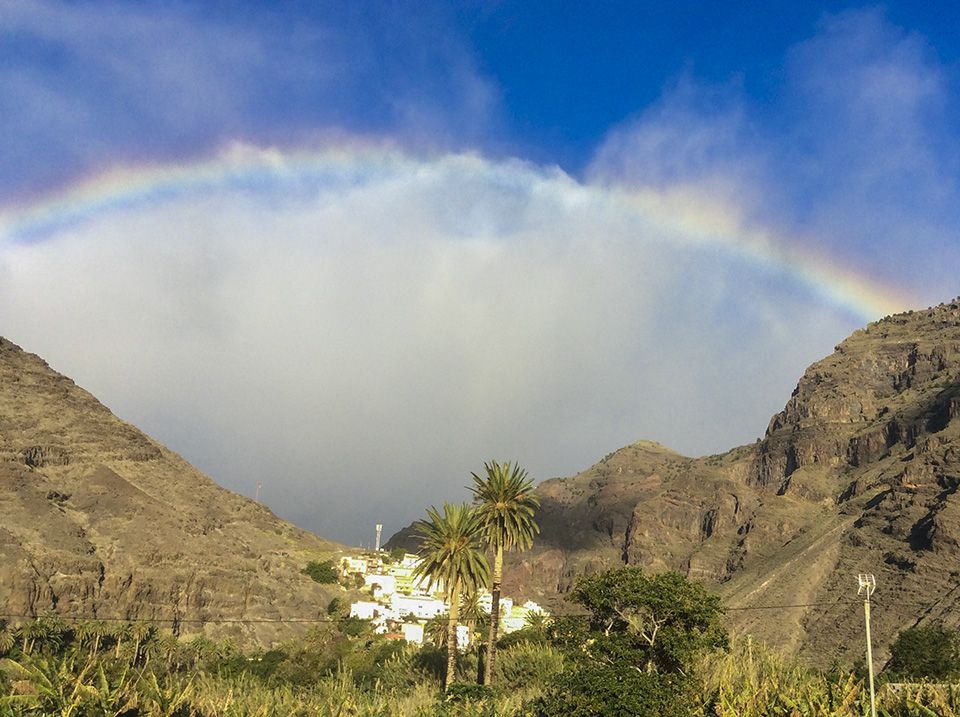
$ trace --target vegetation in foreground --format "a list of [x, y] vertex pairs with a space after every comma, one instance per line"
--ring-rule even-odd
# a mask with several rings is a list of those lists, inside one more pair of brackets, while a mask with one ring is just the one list
[[[504, 550], [529, 548], [538, 530], [534, 517], [539, 502], [522, 468], [486, 463], [486, 477], [474, 476], [474, 503], [431, 508], [416, 528], [423, 541], [415, 575], [444, 588], [451, 614], [427, 624], [428, 643], [419, 648], [372, 633], [370, 623], [344, 616], [344, 605], [335, 598], [328, 607], [329, 620], [316, 626], [303, 638], [264, 652], [246, 653], [227, 642], [216, 643], [201, 635], [184, 641], [147, 623], [67, 622], [54, 614], [13, 627], [0, 621], [0, 717], [55, 715], [62, 717], [293, 717], [300, 715], [395, 717], [602, 717], [862, 717], [869, 714], [869, 697], [858, 669], [811, 670], [749, 643], [729, 645], [720, 599], [678, 573], [645, 574], [639, 567], [625, 567], [581, 578], [570, 595], [572, 614], [550, 618], [535, 614], [526, 629], [498, 638], [497, 623], [478, 608], [478, 590], [489, 582], [496, 607]], [[881, 679], [879, 714], [883, 717], [960, 717], [960, 687], [947, 682], [960, 676], [960, 642], [956, 633], [938, 624], [906, 629], [893, 645], [887, 684]], [[328, 562], [310, 562], [303, 572], [319, 582], [336, 581], [336, 569]], [[471, 650], [458, 652], [456, 628], [461, 618], [471, 633]], [[486, 661], [476, 649], [489, 629]], [[494, 553], [492, 572], [483, 549]]]
[[[0, 717], [36, 715], [142, 717], [285, 717], [301, 715], [393, 717], [500, 716], [676, 715], [680, 717], [862, 717], [869, 714], [867, 691], [862, 676], [852, 669], [811, 670], [745, 640], [729, 646], [721, 624], [722, 607], [714, 596], [674, 572], [650, 576], [635, 568], [624, 568], [582, 579], [572, 595], [584, 615], [539, 621], [500, 640], [495, 688], [473, 684], [479, 666], [476, 651], [460, 655], [455, 682], [441, 690], [447, 666], [446, 651], [433, 645], [416, 648], [372, 634], [361, 622], [341, 617], [311, 629], [305, 638], [266, 652], [244, 653], [230, 644], [201, 637], [180, 640], [143, 623], [65, 622], [54, 616], [0, 629]], [[960, 686], [930, 682], [880, 682], [878, 704], [880, 717], [960, 717]], [[957, 634], [937, 625], [935, 630], [907, 631], [901, 658], [941, 668], [943, 654], [956, 654]], [[956, 671], [941, 678], [956, 680]]]

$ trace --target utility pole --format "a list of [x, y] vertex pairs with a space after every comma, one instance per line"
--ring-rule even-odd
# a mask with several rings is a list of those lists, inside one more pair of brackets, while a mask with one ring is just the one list
[[876, 589], [876, 581], [873, 574], [858, 574], [858, 595], [864, 594], [864, 605], [867, 657], [870, 694], [871, 717], [876, 717], [876, 711], [874, 681], [874, 675], [870, 626], [870, 597]]

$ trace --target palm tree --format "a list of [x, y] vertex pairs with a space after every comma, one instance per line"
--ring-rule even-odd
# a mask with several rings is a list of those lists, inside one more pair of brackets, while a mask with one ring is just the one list
[[455, 678], [457, 647], [457, 631], [461, 592], [474, 590], [488, 580], [489, 568], [480, 543], [481, 522], [478, 514], [465, 504], [452, 505], [444, 503], [442, 515], [434, 506], [427, 510], [429, 521], [416, 521], [414, 528], [422, 540], [418, 555], [420, 559], [413, 571], [414, 578], [426, 578], [430, 590], [436, 585], [442, 585], [449, 609], [447, 629], [447, 665], [445, 687], [449, 687]]
[[63, 644], [66, 628], [64, 623], [60, 617], [53, 613], [46, 613], [24, 624], [21, 628], [21, 635], [23, 640], [22, 649], [23, 654], [30, 654], [38, 642], [41, 647], [50, 647], [56, 650]]
[[115, 658], [119, 659], [122, 647], [124, 641], [130, 639], [132, 632], [132, 627], [130, 622], [118, 622], [110, 627], [110, 635], [115, 641], [115, 649], [114, 654]]
[[137, 665], [143, 656], [141, 653], [143, 646], [154, 638], [157, 631], [155, 626], [150, 623], [138, 620], [131, 625], [131, 635], [134, 641], [133, 660], [132, 664]]
[[431, 617], [424, 625], [424, 641], [438, 648], [442, 648], [446, 642], [447, 627], [449, 622], [447, 614]]
[[489, 627], [489, 614], [485, 611], [480, 602], [480, 595], [478, 591], [471, 591], [464, 593], [461, 601], [460, 616], [469, 629], [470, 640], [472, 644], [475, 639], [475, 632]]
[[181, 646], [177, 637], [171, 632], [162, 634], [150, 643], [150, 648], [155, 651], [165, 660], [166, 671], [169, 672], [173, 670], [175, 661], [178, 655], [181, 651]]
[[100, 644], [103, 636], [109, 633], [109, 628], [106, 623], [100, 620], [81, 620], [76, 623], [75, 628], [75, 637], [79, 647], [90, 645], [89, 654], [92, 658], [99, 650]]
[[16, 635], [14, 629], [9, 628], [4, 622], [3, 625], [0, 629], [0, 656], [4, 656], [12, 650], [16, 643]]
[[541, 611], [537, 610], [528, 612], [525, 621], [525, 626], [540, 635], [546, 635], [551, 622], [550, 617]]
[[491, 684], [495, 659], [496, 641], [498, 637], [500, 618], [500, 600], [504, 551], [515, 550], [522, 551], [532, 546], [534, 537], [540, 529], [533, 517], [539, 506], [539, 498], [534, 491], [533, 482], [518, 464], [490, 462], [484, 464], [485, 477], [472, 473], [474, 485], [469, 488], [473, 493], [477, 513], [482, 520], [484, 537], [487, 546], [493, 550], [494, 560], [491, 587], [492, 600], [490, 628], [488, 639], [484, 675], [484, 684]]

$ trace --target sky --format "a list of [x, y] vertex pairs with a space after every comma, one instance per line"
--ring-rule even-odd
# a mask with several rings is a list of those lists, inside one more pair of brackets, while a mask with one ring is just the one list
[[230, 489], [260, 498], [279, 515], [335, 541], [370, 544], [378, 521], [388, 535], [443, 502], [467, 500], [469, 477], [491, 459], [520, 462], [536, 480], [574, 474], [633, 440], [653, 439], [690, 456], [720, 452], [760, 437], [804, 370], [858, 327], [893, 312], [950, 301], [958, 292], [960, 204], [960, 10], [950, 3], [530, 2], [137, 2], [0, 0], [0, 334], [34, 352]]

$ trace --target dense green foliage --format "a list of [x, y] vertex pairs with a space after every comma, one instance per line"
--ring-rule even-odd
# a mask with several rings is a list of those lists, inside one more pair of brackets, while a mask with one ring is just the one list
[[539, 498], [534, 490], [533, 482], [519, 465], [491, 461], [484, 464], [485, 472], [483, 478], [472, 472], [473, 484], [471, 488], [485, 543], [493, 551], [494, 559], [490, 588], [492, 597], [492, 604], [483, 681], [487, 685], [492, 684], [495, 670], [497, 640], [499, 636], [499, 612], [504, 552], [512, 550], [524, 550], [532, 546], [534, 538], [539, 532], [539, 527], [533, 517], [539, 506]]
[[336, 583], [339, 577], [337, 569], [332, 560], [324, 561], [310, 561], [301, 572], [309, 577], [318, 583], [329, 584]]
[[[296, 717], [300, 715], [394, 717], [535, 717], [593, 715], [659, 715], [701, 717], [865, 717], [869, 698], [862, 679], [849, 670], [818, 671], [785, 659], [746, 639], [726, 648], [716, 598], [676, 574], [649, 576], [631, 568], [582, 579], [572, 595], [584, 612], [582, 616], [540, 620], [500, 641], [495, 688], [472, 685], [478, 667], [476, 647], [460, 655], [457, 671], [445, 694], [440, 688], [448, 664], [446, 651], [433, 645], [417, 648], [373, 634], [367, 622], [340, 618], [318, 624], [301, 637], [266, 651], [244, 652], [228, 642], [218, 642], [201, 635], [179, 638], [144, 622], [66, 621], [52, 614], [17, 626], [0, 623], [0, 717], [61, 715], [75, 717]], [[960, 687], [941, 684], [882, 684], [878, 693], [879, 717], [960, 717]], [[904, 631], [899, 644], [943, 645], [937, 633]]]
[[726, 647], [726, 634], [721, 623], [723, 611], [719, 599], [677, 573], [663, 573], [649, 577], [640, 568], [626, 567], [580, 579], [570, 598], [588, 611], [582, 618], [562, 618], [555, 620], [550, 630], [555, 641], [565, 651], [568, 668], [556, 678], [540, 706], [542, 714], [581, 717], [596, 715], [682, 715], [691, 712], [695, 685], [692, 676], [697, 664], [706, 653]]
[[[418, 648], [372, 634], [367, 622], [358, 633], [355, 621], [346, 619], [318, 625], [301, 638], [265, 652], [244, 653], [228, 642], [217, 642], [202, 636], [182, 640], [139, 623], [67, 622], [50, 615], [17, 627], [0, 626], [0, 717], [23, 717], [27, 715], [70, 715], [80, 717], [168, 715], [172, 717], [287, 717], [293, 715], [362, 715], [426, 717], [451, 714], [519, 714], [536, 693], [519, 682], [510, 695], [453, 685], [450, 696], [439, 691], [447, 660], [445, 651], [432, 646]], [[546, 648], [525, 668], [523, 651], [505, 653], [513, 674], [535, 681], [551, 658]], [[477, 668], [476, 655], [468, 653], [461, 657], [460, 683], [474, 680]]]
[[956, 676], [960, 673], [960, 637], [956, 631], [939, 624], [911, 627], [901, 632], [891, 647], [891, 657], [886, 669], [892, 674], [903, 679], [930, 679], [941, 680]]

